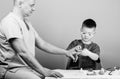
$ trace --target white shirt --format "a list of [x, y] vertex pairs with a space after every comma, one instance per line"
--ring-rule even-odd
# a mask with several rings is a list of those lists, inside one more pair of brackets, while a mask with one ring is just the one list
[[14, 38], [18, 38], [23, 39], [26, 46], [29, 51], [31, 51], [30, 55], [31, 53], [34, 57], [35, 55], [35, 34], [36, 32], [30, 23], [28, 23], [29, 27], [29, 31], [26, 26], [26, 25], [22, 19], [13, 13], [12, 12], [10, 13], [1, 21], [0, 26], [0, 57], [3, 61], [8, 60], [12, 62], [19, 63], [21, 63], [20, 58], [19, 60], [15, 52], [10, 45], [8, 41], [9, 39]]

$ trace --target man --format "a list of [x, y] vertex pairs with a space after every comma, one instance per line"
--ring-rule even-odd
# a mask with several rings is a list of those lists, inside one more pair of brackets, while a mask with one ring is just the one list
[[0, 28], [0, 49], [0, 56], [1, 66], [0, 64], [1, 71], [0, 75], [6, 79], [39, 79], [45, 77], [61, 77], [63, 76], [59, 73], [52, 70], [48, 69], [44, 67], [40, 64], [38, 62], [35, 58], [35, 46], [40, 49], [49, 53], [62, 55], [66, 55], [68, 57], [74, 58], [73, 54], [75, 54], [75, 52], [70, 52], [66, 50], [56, 47], [44, 41], [38, 34], [32, 26], [28, 19], [28, 18], [32, 13], [34, 10], [35, 0], [14, 0], [14, 7], [12, 11], [1, 21]]

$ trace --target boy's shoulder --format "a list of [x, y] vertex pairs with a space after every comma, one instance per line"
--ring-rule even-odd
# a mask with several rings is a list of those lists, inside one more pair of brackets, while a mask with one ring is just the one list
[[[84, 44], [81, 39], [76, 39], [71, 42], [74, 44], [83, 43]], [[97, 43], [92, 41], [91, 45], [98, 46], [99, 46]]]
[[92, 44], [97, 45], [99, 45], [97, 43], [92, 41]]
[[82, 42], [82, 40], [80, 39], [76, 39], [71, 42]]
[[76, 46], [81, 44], [82, 43], [81, 39], [76, 39], [72, 41], [69, 45], [67, 49], [70, 49]]
[[76, 39], [72, 41], [71, 44], [78, 45], [76, 44], [82, 43], [82, 40], [80, 39]]
[[71, 44], [71, 45], [75, 46], [83, 44], [81, 39], [76, 39], [72, 41]]
[[92, 42], [91, 45], [92, 47], [96, 48], [100, 48], [100, 47], [96, 42]]

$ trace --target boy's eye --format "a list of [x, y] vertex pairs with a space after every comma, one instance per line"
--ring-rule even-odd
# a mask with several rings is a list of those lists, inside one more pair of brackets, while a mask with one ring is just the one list
[[83, 32], [82, 34], [87, 34], [91, 36], [93, 34], [91, 33], [87, 33]]
[[86, 34], [84, 33], [83, 33], [81, 34]]
[[29, 6], [34, 7], [35, 4], [32, 4]]
[[83, 33], [81, 34], [85, 34], [87, 33]]
[[88, 34], [91, 36], [93, 34]]

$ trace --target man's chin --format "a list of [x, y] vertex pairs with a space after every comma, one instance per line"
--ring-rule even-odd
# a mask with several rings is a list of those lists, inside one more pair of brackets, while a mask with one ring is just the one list
[[30, 14], [26, 14], [25, 17], [30, 17], [32, 15]]

